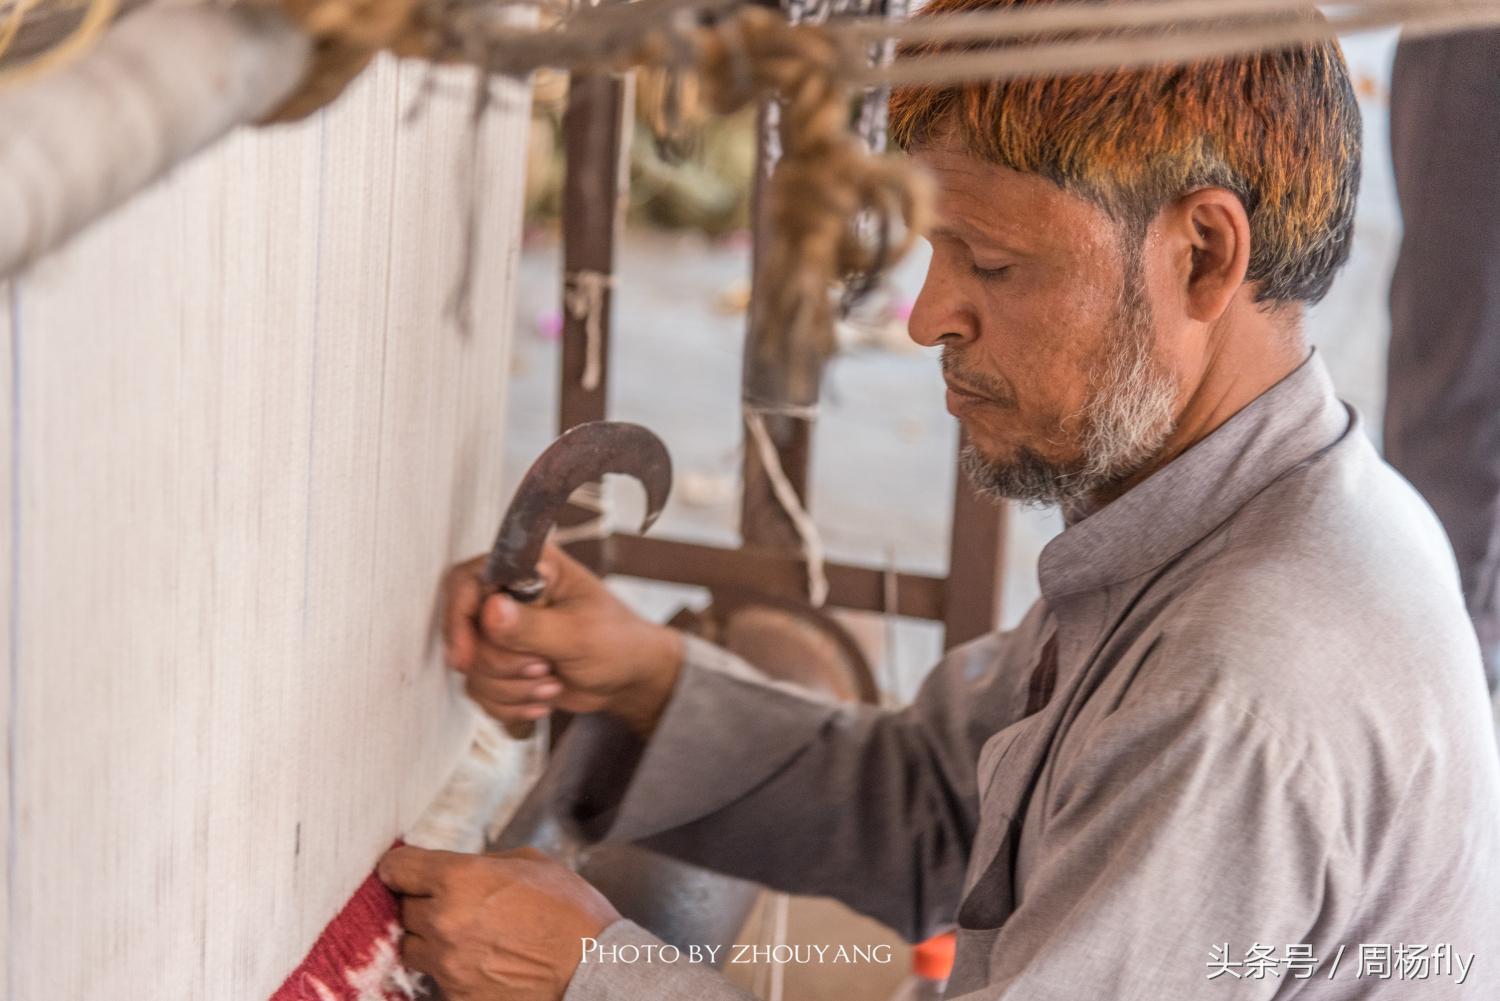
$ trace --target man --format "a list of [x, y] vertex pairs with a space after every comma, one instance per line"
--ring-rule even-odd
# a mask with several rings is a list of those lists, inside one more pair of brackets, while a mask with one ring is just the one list
[[1390, 295], [1392, 320], [1384, 442], [1386, 455], [1435, 508], [1453, 544], [1471, 617], [1479, 636], [1492, 690], [1500, 697], [1500, 189], [1500, 31], [1490, 30], [1404, 40], [1398, 48], [1392, 82], [1392, 150], [1405, 230]]
[[[1040, 558], [1041, 597], [1018, 628], [952, 651], [904, 712], [829, 705], [760, 679], [725, 652], [634, 617], [583, 569], [553, 550], [547, 608], [479, 598], [476, 562], [455, 569], [447, 609], [448, 654], [476, 700], [500, 720], [535, 719], [558, 706], [578, 713], [548, 779], [560, 809], [587, 837], [623, 839], [789, 891], [834, 896], [916, 939], [956, 924], [959, 949], [947, 996], [978, 1001], [1493, 998], [1500, 989], [1500, 774], [1474, 635], [1465, 615], [1451, 552], [1430, 510], [1379, 458], [1300, 336], [1302, 309], [1324, 294], [1348, 251], [1360, 157], [1358, 112], [1336, 44], [1145, 71], [904, 91], [892, 102], [894, 137], [937, 177], [942, 220], [910, 334], [941, 349], [950, 405], [973, 441], [967, 472], [993, 495], [1062, 504], [1069, 525]], [[404, 899], [407, 961], [434, 974], [453, 999], [742, 998], [712, 971], [680, 961], [630, 962], [609, 947], [655, 944], [579, 878], [536, 856], [481, 859], [398, 848], [379, 870]], [[927, 12], [973, 6], [966, 0], [934, 0]]]

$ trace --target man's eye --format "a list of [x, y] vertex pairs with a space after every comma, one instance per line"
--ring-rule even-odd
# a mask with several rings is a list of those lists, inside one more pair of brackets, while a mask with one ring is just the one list
[[1005, 275], [1010, 269], [1009, 265], [992, 268], [984, 268], [975, 264], [971, 266], [972, 273], [977, 277], [986, 280], [992, 280], [997, 279]]

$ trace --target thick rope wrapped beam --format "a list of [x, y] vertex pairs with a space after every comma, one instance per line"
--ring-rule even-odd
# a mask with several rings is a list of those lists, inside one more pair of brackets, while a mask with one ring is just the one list
[[[1346, 32], [1401, 25], [1412, 35], [1500, 23], [1500, 0], [1353, 0], [1328, 6], [1324, 18], [1308, 0], [1136, 0], [1108, 4], [1078, 2], [895, 22], [866, 19], [790, 27], [764, 8], [735, 9], [737, 0], [651, 0], [583, 8], [546, 31], [517, 28], [513, 14], [527, 3], [486, 0], [249, 0], [242, 6], [193, 5], [149, 8], [124, 19], [88, 56], [23, 88], [0, 88], [0, 178], [0, 277], [24, 265], [194, 151], [243, 121], [297, 118], [331, 101], [380, 49], [479, 66], [492, 73], [523, 74], [541, 66], [660, 67], [676, 72], [698, 70], [721, 112], [774, 92], [789, 106], [781, 137], [792, 154], [772, 192], [776, 226], [773, 273], [785, 277], [771, 315], [793, 339], [830, 327], [826, 295], [813, 288], [896, 261], [921, 228], [922, 202], [917, 182], [898, 165], [852, 153], [842, 103], [854, 87], [882, 84], [941, 83], [1177, 62], [1307, 43]], [[886, 40], [944, 44], [881, 66], [870, 64], [871, 43]], [[893, 220], [899, 213], [909, 225], [895, 245], [861, 238], [855, 218]], [[25, 0], [0, 1], [12, 29], [19, 13], [57, 15]], [[91, 0], [72, 9], [98, 12], [116, 0]]]
[[[10, 68], [58, 44], [75, 31], [85, 18], [96, 0], [0, 0], [0, 39], [9, 34], [10, 42], [0, 46], [0, 69]], [[115, 0], [115, 19], [144, 4], [148, 0]]]
[[307, 37], [279, 12], [262, 8], [203, 6], [152, 6], [125, 17], [88, 55], [23, 87], [0, 91], [0, 179], [0, 279], [25, 266], [186, 158], [242, 123], [259, 119], [278, 105], [302, 80], [310, 49]]
[[277, 9], [289, 16], [312, 40], [312, 55], [303, 77], [292, 94], [266, 117], [265, 123], [299, 120], [332, 102], [379, 52], [387, 50], [402, 56], [426, 55], [425, 46], [415, 33], [417, 0], [244, 0], [248, 3]]
[[636, 0], [632, 2], [586, 5], [546, 28], [521, 31], [498, 15], [518, 4], [477, 2], [470, 0], [423, 0], [416, 12], [416, 21], [409, 39], [412, 49], [434, 60], [472, 63], [497, 74], [522, 75], [542, 68], [627, 70], [646, 62], [641, 53], [646, 45], [674, 66], [686, 62], [693, 52], [692, 40], [705, 18], [716, 18], [742, 6], [744, 0]]
[[[834, 35], [790, 25], [778, 14], [762, 8], [747, 8], [720, 25], [699, 30], [694, 41], [706, 101], [719, 112], [730, 111], [766, 97], [779, 99], [781, 155], [767, 186], [769, 242], [756, 275], [765, 292], [753, 318], [758, 331], [754, 341], [768, 363], [808, 357], [821, 361], [834, 351], [832, 288], [842, 279], [868, 284], [868, 276], [900, 261], [930, 224], [931, 194], [925, 177], [904, 160], [871, 154], [850, 129], [851, 90], [846, 81], [849, 65], [869, 59], [859, 47]], [[671, 42], [659, 41], [642, 52], [644, 62], [658, 64], [672, 59]], [[777, 402], [811, 406], [815, 399], [792, 399]]]
[[121, 11], [121, 0], [87, 0], [72, 4], [44, 4], [44, 0], [10, 0], [0, 4], [0, 86], [12, 85], [21, 80], [40, 75], [75, 58], [91, 46]]

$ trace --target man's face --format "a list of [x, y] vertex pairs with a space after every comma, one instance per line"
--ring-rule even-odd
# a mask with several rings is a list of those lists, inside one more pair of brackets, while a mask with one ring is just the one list
[[972, 444], [964, 464], [975, 484], [990, 494], [1041, 503], [1072, 503], [1119, 485], [1151, 463], [1173, 429], [1180, 387], [1165, 359], [1154, 304], [1171, 299], [1169, 286], [1154, 294], [1147, 276], [1149, 247], [1127, 235], [1102, 209], [1040, 177], [988, 164], [956, 151], [936, 147], [914, 154], [939, 183], [939, 221], [931, 236], [932, 260], [910, 320], [910, 335], [922, 345], [941, 345], [949, 408], [962, 423]]

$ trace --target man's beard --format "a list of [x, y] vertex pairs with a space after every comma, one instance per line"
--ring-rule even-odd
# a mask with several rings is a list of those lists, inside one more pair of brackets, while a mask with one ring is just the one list
[[1081, 434], [1079, 458], [1064, 463], [1050, 462], [1026, 446], [1004, 461], [990, 460], [971, 443], [962, 452], [962, 468], [979, 492], [996, 500], [1011, 499], [1039, 505], [1060, 504], [1070, 508], [1086, 504], [1090, 496], [1106, 492], [1140, 472], [1158, 454], [1175, 427], [1176, 385], [1171, 375], [1155, 358], [1150, 308], [1144, 297], [1144, 274], [1137, 254], [1128, 261], [1118, 308], [1111, 324], [1113, 332], [1089, 370], [1090, 396], [1077, 413], [1061, 423], [1064, 428], [1077, 423]]

